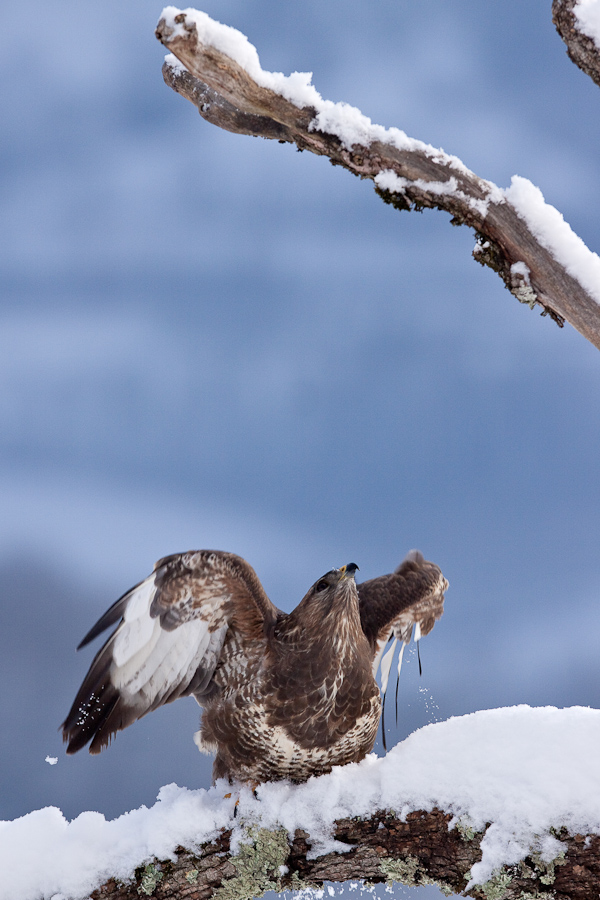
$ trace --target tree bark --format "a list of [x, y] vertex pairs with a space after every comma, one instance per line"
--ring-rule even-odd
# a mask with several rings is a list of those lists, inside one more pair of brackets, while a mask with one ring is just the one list
[[140, 896], [151, 896], [159, 900], [248, 900], [269, 890], [283, 890], [320, 887], [326, 882], [400, 883], [413, 886], [435, 884], [446, 894], [462, 892], [478, 900], [531, 900], [545, 898], [557, 900], [588, 900], [600, 893], [600, 836], [567, 835], [564, 831], [556, 835], [564, 843], [566, 854], [545, 864], [535, 852], [515, 866], [505, 867], [486, 883], [466, 890], [470, 868], [481, 859], [480, 844], [483, 836], [459, 825], [449, 831], [450, 815], [436, 808], [430, 812], [411, 812], [403, 822], [390, 812], [379, 812], [365, 820], [342, 820], [335, 824], [335, 837], [350, 847], [348, 853], [334, 853], [308, 860], [309, 836], [298, 830], [291, 844], [284, 831], [270, 832], [259, 828], [249, 829], [250, 842], [232, 856], [229, 845], [231, 832], [226, 832], [195, 854], [178, 847], [176, 860], [154, 860], [136, 870], [135, 879], [127, 885], [109, 881], [91, 895], [94, 900], [139, 900]]
[[600, 87], [600, 54], [598, 48], [592, 38], [582, 32], [574, 12], [577, 0], [553, 0], [552, 7], [553, 21], [559, 34], [567, 46], [567, 53], [570, 59]]
[[465, 224], [475, 229], [477, 241], [473, 254], [477, 261], [494, 269], [520, 302], [539, 307], [560, 325], [566, 320], [594, 345], [600, 349], [600, 304], [550, 253], [495, 185], [477, 176], [440, 151], [425, 146], [401, 150], [391, 143], [377, 140], [347, 149], [336, 135], [311, 128], [317, 111], [310, 107], [300, 108], [273, 91], [260, 85], [235, 61], [215, 48], [200, 41], [194, 23], [182, 13], [174, 20], [180, 25], [176, 34], [162, 18], [156, 29], [156, 36], [186, 68], [165, 62], [162, 75], [168, 85], [194, 104], [206, 120], [231, 132], [295, 143], [298, 148], [329, 157], [333, 165], [340, 165], [359, 177], [374, 180], [383, 173], [392, 173], [401, 180], [395, 190], [388, 189], [383, 182], [375, 188], [384, 201], [402, 210], [434, 208], [450, 212], [452, 225]]

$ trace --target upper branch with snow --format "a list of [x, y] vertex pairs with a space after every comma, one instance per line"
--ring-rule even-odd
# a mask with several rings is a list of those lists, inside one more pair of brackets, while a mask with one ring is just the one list
[[553, 20], [559, 34], [567, 46], [567, 53], [571, 60], [600, 87], [600, 2], [596, 0], [553, 0], [552, 8]]
[[195, 105], [204, 119], [231, 132], [295, 143], [300, 149], [323, 155], [360, 177], [371, 179], [382, 199], [400, 209], [436, 208], [451, 213], [453, 224], [465, 224], [476, 230], [475, 260], [496, 270], [512, 293], [523, 303], [538, 305], [560, 325], [566, 320], [594, 345], [600, 349], [600, 258], [588, 249], [555, 208], [546, 204], [540, 191], [526, 179], [514, 176], [510, 188], [502, 189], [473, 173], [456, 157], [405, 134], [402, 130], [375, 125], [355, 107], [324, 100], [311, 83], [310, 73], [294, 73], [289, 76], [262, 70], [256, 50], [243, 34], [195, 10], [166, 7], [161, 16], [155, 34], [169, 51], [162, 70], [167, 84]]

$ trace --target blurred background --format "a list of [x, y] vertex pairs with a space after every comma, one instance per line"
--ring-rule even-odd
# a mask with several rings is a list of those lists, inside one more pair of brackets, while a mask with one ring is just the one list
[[[200, 711], [192, 699], [161, 710], [124, 732], [101, 757], [65, 757], [58, 729], [94, 653], [74, 647], [100, 614], [163, 555], [192, 548], [228, 549], [249, 559], [276, 604], [289, 611], [324, 570], [354, 560], [363, 580], [392, 570], [412, 546], [440, 565], [451, 583], [444, 617], [422, 644], [423, 677], [410, 657], [400, 685], [398, 727], [390, 703], [388, 747], [427, 722], [505, 704], [598, 705], [600, 354], [568, 325], [563, 330], [516, 301], [493, 273], [471, 260], [474, 235], [439, 212], [401, 213], [382, 203], [369, 183], [293, 147], [225, 133], [209, 125], [161, 80], [163, 50], [152, 34], [162, 7], [144, 0], [32, 3], [7, 9], [2, 69], [0, 311], [0, 719], [1, 819], [53, 803], [69, 817], [91, 808], [112, 817], [154, 799], [160, 786], [173, 781], [191, 788], [210, 784], [210, 764], [192, 742]], [[355, 104], [374, 120], [457, 154], [473, 171], [505, 187], [514, 173], [530, 178], [593, 250], [600, 246], [599, 91], [569, 60], [552, 24], [550, 0], [453, 0], [329, 0], [204, 0], [203, 10], [246, 33], [270, 71], [310, 70], [323, 97]]]

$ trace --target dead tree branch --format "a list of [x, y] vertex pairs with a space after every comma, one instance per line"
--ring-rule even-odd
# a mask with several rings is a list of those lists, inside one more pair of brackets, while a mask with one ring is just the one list
[[600, 53], [593, 39], [581, 31], [580, 26], [574, 11], [577, 0], [553, 0], [552, 9], [553, 21], [560, 36], [567, 46], [567, 54], [572, 61], [600, 87]]
[[450, 815], [435, 809], [431, 812], [411, 812], [403, 822], [391, 813], [380, 812], [365, 820], [345, 820], [335, 823], [335, 837], [352, 848], [346, 853], [333, 853], [314, 859], [307, 859], [309, 835], [297, 830], [293, 842], [289, 842], [285, 831], [272, 832], [257, 828], [249, 829], [250, 844], [243, 844], [236, 856], [230, 853], [230, 832], [226, 832], [195, 854], [179, 848], [176, 861], [153, 861], [136, 870], [135, 881], [125, 885], [110, 880], [92, 894], [93, 900], [139, 900], [139, 896], [152, 896], [159, 900], [249, 900], [267, 891], [320, 887], [326, 882], [362, 881], [367, 884], [386, 882], [413, 885], [437, 884], [445, 893], [462, 892], [479, 900], [553, 897], [557, 900], [588, 900], [600, 892], [600, 837], [558, 835], [567, 852], [552, 862], [543, 862], [535, 852], [515, 866], [505, 867], [486, 883], [466, 890], [470, 869], [481, 857], [480, 844], [483, 836], [460, 826], [449, 830]]
[[[363, 144], [356, 143], [349, 149], [338, 136], [315, 128], [316, 109], [311, 106], [300, 108], [271, 89], [261, 86], [234, 60], [216, 48], [199, 40], [194, 22], [183, 13], [176, 17], [177, 28], [173, 29], [161, 18], [156, 31], [157, 37], [184, 66], [164, 62], [163, 75], [168, 85], [194, 104], [206, 120], [231, 132], [295, 143], [299, 149], [328, 157], [334, 165], [341, 165], [357, 176], [375, 181], [378, 194], [387, 202], [402, 210], [436, 208], [450, 213], [452, 225], [464, 224], [476, 230], [477, 241], [473, 254], [476, 261], [493, 268], [518, 300], [533, 307], [538, 305], [560, 325], [566, 320], [594, 345], [600, 349], [600, 304], [540, 242], [538, 237], [511, 203], [496, 186], [472, 173], [456, 159], [415, 142], [405, 149], [384, 140], [370, 140]], [[391, 187], [382, 175], [398, 179]]]

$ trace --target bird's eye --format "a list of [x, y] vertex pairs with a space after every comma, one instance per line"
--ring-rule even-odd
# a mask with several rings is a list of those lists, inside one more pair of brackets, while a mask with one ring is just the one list
[[326, 580], [322, 579], [316, 584], [315, 588], [316, 592], [321, 592], [325, 590], [329, 587], [329, 583]]

